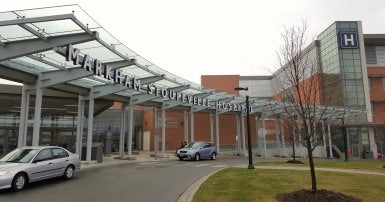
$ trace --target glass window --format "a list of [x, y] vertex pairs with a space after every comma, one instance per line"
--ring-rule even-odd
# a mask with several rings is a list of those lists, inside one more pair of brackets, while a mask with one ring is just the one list
[[50, 149], [45, 149], [41, 151], [40, 152], [35, 159], [36, 162], [49, 160], [50, 159], [52, 158], [52, 154]]
[[371, 79], [372, 78], [368, 77], [368, 84], [370, 90], [371, 88]]
[[375, 115], [375, 109], [374, 111], [375, 107], [374, 109], [374, 103], [371, 102], [371, 111], [372, 115]]
[[65, 150], [58, 148], [54, 148], [56, 149], [52, 149], [53, 157], [55, 159], [68, 157], [69, 156], [67, 152]]
[[385, 89], [385, 77], [382, 77], [383, 88]]

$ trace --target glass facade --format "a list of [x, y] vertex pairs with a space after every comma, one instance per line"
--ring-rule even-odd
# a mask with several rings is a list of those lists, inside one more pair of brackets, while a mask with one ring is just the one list
[[[365, 99], [364, 88], [360, 50], [360, 46], [356, 47], [344, 47], [341, 41], [343, 35], [339, 33], [348, 33], [350, 37], [352, 33], [356, 33], [356, 37], [360, 34], [358, 30], [358, 22], [335, 22], [318, 36], [319, 44], [319, 51], [321, 67], [323, 79], [322, 83], [323, 87], [324, 103], [330, 104], [336, 106], [340, 106], [353, 109], [365, 109]], [[354, 156], [361, 156], [362, 152], [369, 147], [369, 135], [367, 127], [355, 127], [353, 128], [348, 128], [347, 130], [349, 141], [349, 148]], [[335, 135], [333, 140], [339, 148], [343, 148], [343, 146], [338, 131], [334, 131], [336, 135]], [[363, 114], [358, 117], [354, 117], [361, 122], [367, 122], [366, 114]], [[345, 36], [344, 40], [352, 40], [348, 42], [352, 44], [359, 42]], [[349, 124], [349, 119], [345, 121]], [[365, 44], [357, 44], [363, 46]]]
[[[41, 128], [41, 132], [39, 141], [39, 145], [56, 145], [64, 147], [73, 152], [75, 152], [76, 133], [77, 116], [44, 116], [42, 119]], [[120, 131], [120, 110], [109, 109], [94, 117], [93, 132], [93, 142], [100, 142], [104, 144], [107, 133], [111, 132], [113, 140], [112, 145], [112, 151], [118, 151]], [[20, 118], [18, 113], [0, 114], [0, 157], [17, 147], [19, 128], [19, 120]], [[134, 119], [133, 142], [132, 149], [142, 149], [142, 130], [143, 110], [134, 110]], [[33, 114], [29, 116], [27, 135], [27, 145], [32, 145], [33, 118]], [[83, 136], [83, 143], [86, 143], [87, 124], [88, 119], [84, 117]], [[126, 120], [128, 120], [128, 114], [126, 111]]]

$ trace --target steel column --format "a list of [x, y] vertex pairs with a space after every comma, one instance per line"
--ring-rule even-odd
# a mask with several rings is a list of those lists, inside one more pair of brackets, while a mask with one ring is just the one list
[[191, 123], [190, 127], [191, 133], [190, 132], [191, 138], [191, 142], [194, 142], [195, 135], [194, 132], [195, 132], [194, 129], [195, 124], [194, 123], [194, 114], [193, 107], [191, 107], [190, 115], [191, 117]]
[[240, 128], [240, 119], [239, 115], [236, 115], [236, 135], [235, 133], [236, 137], [236, 149], [237, 155], [240, 155], [241, 149], [241, 143], [240, 138], [241, 140], [240, 133], [241, 135]]
[[246, 150], [245, 135], [245, 125], [244, 121], [245, 123], [244, 119], [245, 117], [242, 113], [241, 118], [241, 132], [242, 136], [241, 137], [242, 143], [242, 147], [244, 156], [248, 155], [247, 154]]
[[279, 141], [279, 136], [280, 132], [278, 124], [278, 120], [279, 119], [275, 118], [275, 130], [276, 138], [276, 142], [277, 156], [280, 156], [281, 155], [281, 151], [280, 151], [281, 149]]
[[284, 135], [285, 133], [283, 124], [283, 120], [281, 118], [279, 123], [280, 125], [281, 138], [282, 138], [281, 142], [282, 142], [283, 155], [286, 156], [286, 152], [285, 141]]
[[26, 146], [26, 138], [28, 122], [29, 106], [29, 101], [30, 93], [26, 85], [28, 84], [23, 84], [22, 91], [21, 105], [20, 114], [19, 128], [18, 143], [18, 147], [21, 147]]
[[263, 147], [264, 153], [263, 151], [264, 155], [262, 156], [266, 157], [267, 152], [266, 137], [267, 134], [265, 133], [267, 133], [265, 125], [265, 117], [263, 120], [263, 127], [264, 131], [263, 138], [264, 142], [263, 143]]
[[154, 123], [154, 149], [155, 157], [158, 157], [159, 151], [159, 126], [158, 109], [156, 108], [154, 108], [154, 120], [155, 118]]
[[129, 106], [129, 110], [128, 111], [129, 115], [128, 120], [128, 130], [127, 147], [128, 157], [129, 159], [132, 158], [132, 142], [134, 126], [133, 121], [134, 123], [133, 116], [133, 106], [130, 102]]
[[126, 103], [123, 103], [122, 101], [121, 106], [120, 129], [119, 147], [119, 158], [123, 158], [124, 154], [124, 143], [126, 128], [126, 118], [125, 113]]
[[38, 146], [39, 144], [40, 135], [41, 117], [42, 100], [43, 94], [42, 89], [40, 86], [40, 82], [38, 79], [38, 84], [36, 88], [35, 103], [35, 111], [34, 118], [33, 133], [32, 142], [32, 146]]
[[166, 117], [165, 116], [165, 109], [162, 109], [162, 115], [161, 113], [162, 118], [161, 122], [162, 120], [162, 157], [166, 156], [165, 155], [165, 138], [166, 134], [164, 133], [166, 133], [165, 128], [166, 128], [165, 121]]
[[333, 158], [332, 148], [331, 133], [331, 127], [329, 123], [328, 126], [328, 135], [329, 149], [330, 158]]
[[216, 126], [216, 140], [217, 152], [220, 153], [220, 147], [219, 142], [220, 144], [219, 137], [220, 139], [219, 135], [219, 131], [220, 133], [219, 128], [219, 117], [217, 109], [216, 112], [215, 116]]
[[93, 125], [94, 103], [94, 99], [92, 96], [92, 91], [90, 91], [89, 96], [89, 104], [88, 121], [87, 139], [87, 147], [86, 160], [88, 164], [91, 160], [92, 144], [93, 129]]
[[186, 143], [190, 141], [187, 140], [189, 139], [188, 136], [188, 126], [189, 126], [188, 122], [189, 124], [188, 119], [188, 112], [184, 111], [184, 140]]
[[210, 112], [209, 114], [210, 124], [210, 141], [213, 142], [214, 142], [214, 138], [213, 123], [213, 116]]
[[325, 129], [324, 120], [321, 121], [322, 129], [323, 141], [324, 151], [325, 157], [327, 157], [327, 153], [326, 142], [326, 138]]
[[80, 159], [81, 159], [82, 148], [83, 138], [83, 128], [84, 122], [83, 124], [84, 116], [84, 112], [85, 102], [82, 95], [79, 94], [78, 99], [78, 105], [77, 126], [76, 145], [76, 154], [78, 154]]

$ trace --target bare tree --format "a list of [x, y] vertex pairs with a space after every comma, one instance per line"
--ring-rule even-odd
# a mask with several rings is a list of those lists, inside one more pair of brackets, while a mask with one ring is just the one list
[[[329, 110], [332, 104], [334, 108], [342, 105], [342, 101], [338, 99], [330, 99], [343, 96], [334, 96], [336, 93], [341, 95], [342, 91], [339, 77], [335, 75], [323, 75], [319, 63], [318, 52], [317, 54], [318, 41], [314, 41], [305, 47], [306, 43], [305, 35], [307, 28], [307, 23], [303, 20], [302, 25], [298, 26], [286, 27], [282, 35], [283, 43], [277, 52], [277, 57], [280, 67], [274, 75], [273, 82], [275, 85], [276, 94], [275, 99], [283, 102], [283, 115], [295, 132], [291, 138], [294, 144], [298, 142], [304, 145], [307, 149], [307, 154], [309, 162], [313, 193], [317, 191], [317, 184], [313, 158], [313, 151], [322, 141], [322, 121], [331, 121], [330, 117], [336, 118], [337, 114], [330, 114], [340, 110]], [[322, 82], [335, 82], [334, 89], [327, 92], [322, 88]], [[296, 132], [298, 136], [297, 140], [294, 136]]]

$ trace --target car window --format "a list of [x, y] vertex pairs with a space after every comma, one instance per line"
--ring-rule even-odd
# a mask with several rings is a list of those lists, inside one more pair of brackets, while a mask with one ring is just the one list
[[53, 149], [52, 150], [53, 158], [55, 159], [68, 157], [69, 156], [67, 152], [64, 150], [59, 148], [55, 148]]
[[38, 149], [17, 149], [9, 153], [0, 160], [2, 162], [11, 162], [22, 163], [26, 163], [30, 161], [36, 154], [38, 151]]
[[52, 159], [52, 153], [50, 149], [43, 149], [43, 151], [42, 149], [36, 157], [34, 161], [36, 162], [43, 161], [47, 160]]
[[202, 142], [194, 142], [196, 143], [192, 142], [190, 143], [185, 147], [188, 148], [198, 148], [202, 146], [201, 143]]

